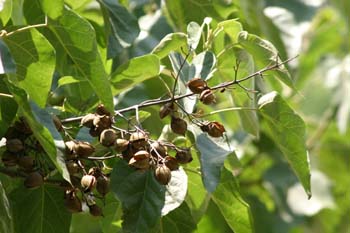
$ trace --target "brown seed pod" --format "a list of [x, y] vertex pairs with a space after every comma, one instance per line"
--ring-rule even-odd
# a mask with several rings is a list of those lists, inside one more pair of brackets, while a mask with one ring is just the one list
[[171, 178], [171, 170], [167, 167], [164, 165], [160, 165], [162, 166], [157, 167], [155, 171], [155, 177], [158, 182], [163, 185], [167, 185], [169, 182]]
[[19, 152], [23, 150], [24, 150], [24, 146], [21, 140], [20, 140], [16, 138], [15, 139], [11, 139], [6, 141], [6, 147], [8, 151], [15, 153]]
[[200, 95], [200, 101], [204, 104], [208, 105], [212, 104], [216, 102], [214, 93], [209, 89], [207, 89], [203, 91]]
[[80, 157], [87, 157], [94, 153], [95, 149], [90, 143], [86, 142], [78, 141], [80, 142], [76, 142], [73, 147], [73, 151]]
[[81, 119], [81, 125], [86, 127], [88, 128], [92, 128], [93, 126], [93, 122], [96, 116], [95, 114], [90, 113], [86, 115]]
[[165, 166], [167, 166], [171, 171], [178, 170], [179, 167], [177, 159], [174, 159], [176, 158], [170, 156], [166, 156], [164, 162]]
[[82, 188], [86, 191], [90, 191], [94, 188], [96, 187], [97, 181], [95, 177], [91, 175], [84, 175], [81, 180], [81, 184]]
[[175, 157], [178, 162], [179, 163], [181, 164], [185, 164], [191, 162], [193, 160], [192, 155], [190, 149], [191, 148], [183, 148], [178, 150], [177, 149], [176, 155]]
[[18, 158], [18, 165], [24, 169], [27, 170], [32, 170], [35, 164], [35, 158], [31, 156], [23, 156]]
[[170, 113], [174, 111], [174, 105], [171, 101], [171, 103], [167, 103], [162, 106], [161, 107], [159, 113], [160, 118], [162, 119], [169, 115]]
[[9, 167], [16, 166], [18, 161], [18, 157], [17, 155], [6, 150], [2, 155], [2, 161], [4, 165], [4, 166]]
[[146, 151], [145, 150], [141, 150], [137, 152], [136, 152], [133, 157], [138, 161], [139, 160], [148, 159], [150, 158], [150, 154]]
[[95, 119], [94, 117], [93, 123], [94, 127], [99, 129], [102, 130], [110, 128], [113, 122], [112, 123], [112, 118], [109, 116], [105, 115], [99, 116], [101, 115], [96, 115]]
[[103, 216], [103, 213], [101, 208], [95, 204], [90, 206], [89, 207], [89, 212], [91, 215], [96, 217]]
[[19, 132], [26, 135], [29, 135], [33, 133], [26, 120], [22, 117], [21, 116], [20, 121], [16, 121], [14, 125], [14, 128]]
[[188, 81], [187, 85], [192, 92], [196, 94], [200, 94], [201, 93], [206, 89], [208, 88], [206, 81], [202, 80], [204, 79], [198, 78], [193, 78], [192, 80]]
[[107, 147], [112, 146], [115, 142], [117, 138], [117, 135], [115, 130], [113, 129], [107, 129], [103, 130], [100, 136], [100, 143], [105, 146]]
[[100, 168], [98, 167], [91, 167], [88, 172], [88, 175], [92, 175], [96, 178], [100, 177], [102, 174], [103, 176], [103, 174]]
[[186, 135], [185, 134], [187, 130], [187, 125], [186, 121], [180, 118], [172, 117], [171, 120], [171, 128], [174, 133], [182, 135]]
[[69, 173], [71, 175], [77, 174], [80, 170], [80, 169], [79, 165], [75, 162], [71, 160], [70, 160], [66, 162], [66, 166]]
[[106, 108], [103, 104], [99, 104], [96, 109], [96, 113], [99, 115], [103, 116], [104, 115], [110, 116], [111, 114]]
[[129, 161], [129, 165], [138, 169], [145, 170], [149, 168], [150, 155], [149, 154], [147, 151], [140, 151], [136, 153], [135, 154]]
[[119, 139], [116, 139], [115, 144], [115, 150], [118, 152], [122, 152], [128, 149], [129, 141], [125, 139], [121, 138], [117, 138]]
[[77, 213], [82, 211], [82, 204], [79, 198], [77, 197], [75, 192], [73, 191], [67, 190], [65, 193], [64, 202], [65, 206], [69, 212], [73, 213]]
[[97, 177], [97, 183], [96, 190], [103, 196], [104, 196], [109, 192], [110, 188], [110, 179], [104, 175]]
[[165, 157], [167, 153], [167, 151], [166, 147], [161, 144], [160, 142], [156, 141], [152, 143], [150, 147], [151, 147], [151, 155], [155, 157], [158, 157], [159, 154], [161, 157]]
[[215, 137], [222, 137], [224, 132], [226, 132], [226, 131], [223, 125], [220, 123], [216, 121], [212, 122], [210, 122], [205, 124], [201, 126], [201, 128], [203, 132], [207, 132], [210, 136]]
[[133, 148], [138, 149], [145, 147], [148, 145], [147, 140], [148, 140], [148, 136], [147, 134], [143, 132], [138, 131], [131, 134], [129, 140]]
[[37, 172], [32, 172], [28, 174], [28, 175], [24, 181], [24, 183], [25, 187], [29, 188], [33, 188], [38, 187], [42, 185], [44, 181], [43, 177], [40, 173], [36, 171]]

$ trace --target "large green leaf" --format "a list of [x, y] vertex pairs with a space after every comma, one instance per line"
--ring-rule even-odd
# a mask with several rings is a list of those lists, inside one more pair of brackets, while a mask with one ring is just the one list
[[238, 37], [239, 33], [243, 30], [241, 23], [234, 19], [229, 20], [223, 21], [217, 24], [217, 30], [223, 30], [230, 38], [233, 43], [237, 43], [238, 41]]
[[165, 187], [161, 185], [155, 180], [153, 172], [149, 170], [147, 171], [138, 171], [128, 166], [126, 162], [120, 159], [114, 166], [111, 177], [111, 189], [117, 197], [122, 202], [123, 212], [124, 210], [122, 227], [127, 232], [148, 232], [155, 227], [161, 216], [161, 210], [164, 204], [165, 191]]
[[118, 67], [116, 71], [112, 74], [110, 80], [113, 86], [113, 93], [114, 95], [118, 94], [127, 89], [133, 87], [138, 84], [148, 79], [159, 75], [160, 69], [160, 63], [159, 58], [155, 55], [150, 54], [139, 57], [134, 58], [130, 60], [126, 63]]
[[9, 233], [14, 233], [14, 228], [13, 223], [12, 214], [8, 198], [2, 185], [1, 180], [0, 182], [0, 232]]
[[225, 168], [223, 168], [221, 174], [221, 178], [220, 182], [212, 196], [212, 199], [216, 204], [220, 210], [221, 213], [224, 217], [227, 223], [234, 232], [245, 233], [250, 233], [254, 232], [253, 227], [251, 220], [251, 215], [250, 211], [249, 206], [242, 198], [239, 192], [239, 187], [237, 182], [232, 174]]
[[64, 6], [64, 0], [54, 0], [56, 1], [48, 0], [40, 0], [41, 2], [42, 7], [43, 11], [47, 14], [47, 16], [53, 19], [55, 19], [59, 17], [62, 14]]
[[5, 38], [4, 39], [10, 49], [12, 55], [17, 65], [17, 79], [13, 80], [28, 93], [29, 97], [41, 107], [45, 106], [48, 94], [51, 87], [52, 78], [55, 67], [55, 52], [53, 48], [43, 35], [35, 29], [19, 32]]
[[183, 33], [177, 32], [176, 33], [172, 33], [165, 36], [153, 50], [152, 53], [155, 54], [161, 58], [168, 56], [171, 51], [176, 51], [180, 52], [181, 50], [179, 49], [183, 48], [186, 52], [187, 48], [187, 35]]
[[[245, 31], [241, 31], [238, 36], [238, 40], [239, 44], [243, 46], [243, 48], [247, 50], [253, 57], [255, 62], [259, 69], [266, 67], [271, 66], [276, 64], [276, 62], [281, 62], [277, 50], [272, 43], [253, 34], [250, 34]], [[282, 64], [278, 69], [270, 71], [271, 74], [280, 80], [289, 87], [294, 89], [294, 84], [288, 71]], [[273, 83], [275, 81], [271, 80], [269, 81]]]
[[193, 50], [195, 50], [197, 47], [201, 38], [202, 33], [202, 29], [203, 29], [198, 23], [194, 22], [190, 22], [187, 26], [187, 32], [188, 38], [187, 42], [189, 47]]
[[0, 18], [1, 22], [0, 26], [2, 26], [6, 25], [9, 20], [11, 16], [12, 8], [12, 0], [4, 0], [6, 1], [2, 1], [2, 4], [0, 10]]
[[259, 112], [265, 121], [266, 126], [268, 132], [288, 161], [298, 177], [309, 197], [311, 196], [310, 176], [310, 172], [308, 154], [305, 144], [305, 123], [289, 106], [283, 98], [276, 92], [271, 92], [266, 94], [260, 98], [258, 103], [259, 107]]
[[114, 197], [113, 192], [112, 194], [111, 192], [106, 195], [103, 208], [103, 213], [104, 217], [100, 219], [100, 225], [103, 232], [104, 233], [113, 233], [121, 231], [119, 226], [118, 221], [120, 221], [121, 214], [122, 214], [120, 202]]
[[[13, 98], [6, 97], [2, 96], [0, 96], [0, 138], [2, 138], [16, 115], [18, 106], [17, 105]], [[9, 92], [6, 85], [4, 81], [0, 77], [0, 93], [8, 94]]]
[[207, 80], [211, 78], [212, 76], [212, 72], [216, 64], [216, 59], [215, 55], [211, 52], [207, 51], [197, 54], [192, 61], [192, 63], [195, 67], [196, 72], [195, 77], [199, 77], [205, 80]]
[[88, 82], [99, 98], [111, 112], [113, 109], [113, 101], [111, 88], [97, 47], [96, 36], [93, 27], [84, 19], [72, 11], [65, 9], [62, 16], [60, 16], [56, 21], [50, 20], [49, 27], [54, 34], [56, 38], [60, 43], [64, 51], [76, 68], [77, 76], [79, 76]]
[[13, 211], [15, 230], [16, 233], [45, 233], [49, 232], [56, 233], [65, 233], [69, 232], [71, 215], [64, 207], [63, 190], [59, 188], [46, 185], [42, 185], [41, 187], [33, 190], [28, 189], [23, 186], [11, 192], [9, 197], [11, 206]]
[[0, 74], [9, 73], [15, 73], [16, 71], [16, 65], [14, 60], [13, 59], [9, 49], [2, 39], [0, 39]]

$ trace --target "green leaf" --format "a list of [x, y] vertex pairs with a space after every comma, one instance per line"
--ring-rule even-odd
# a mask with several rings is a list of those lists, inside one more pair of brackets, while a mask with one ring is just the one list
[[308, 154], [305, 144], [305, 124], [301, 117], [296, 114], [288, 105], [284, 99], [276, 92], [271, 92], [261, 97], [258, 102], [259, 108], [259, 112], [265, 121], [268, 132], [279, 148], [285, 156], [291, 166], [302, 184], [309, 197], [311, 197], [310, 172]]
[[234, 232], [245, 233], [250, 233], [254, 232], [253, 227], [251, 220], [251, 215], [249, 206], [242, 198], [239, 192], [239, 187], [237, 182], [234, 177], [228, 170], [224, 168], [221, 173], [221, 178], [220, 182], [212, 196], [212, 199], [219, 208], [221, 213], [224, 217], [227, 223]]
[[0, 74], [9, 73], [15, 73], [16, 71], [16, 65], [14, 60], [13, 59], [9, 49], [2, 39], [0, 39]]
[[220, 177], [221, 169], [227, 156], [233, 151], [221, 142], [217, 141], [213, 138], [210, 138], [207, 134], [203, 133], [199, 128], [192, 127], [188, 130], [191, 130], [196, 140], [196, 147], [200, 153], [200, 159], [202, 175], [202, 180], [207, 191], [211, 193], [216, 189], [216, 187], [220, 181]]
[[16, 233], [45, 233], [49, 232], [56, 233], [64, 233], [69, 232], [71, 215], [64, 207], [63, 191], [62, 189], [46, 185], [42, 185], [41, 187], [33, 190], [28, 189], [23, 186], [10, 193], [10, 201], [13, 212]]
[[12, 215], [9, 201], [6, 194], [1, 182], [0, 180], [0, 232], [9, 233], [14, 233], [14, 229]]
[[12, 8], [12, 0], [3, 0], [2, 3], [2, 5], [0, 9], [0, 18], [1, 22], [0, 26], [5, 26], [9, 20], [11, 16]]
[[112, 74], [110, 80], [113, 87], [113, 94], [116, 95], [129, 88], [133, 87], [138, 84], [148, 79], [159, 75], [160, 69], [160, 62], [159, 58], [155, 55], [151, 54], [137, 57], [131, 59], [126, 63], [118, 67], [116, 71]]
[[119, 160], [114, 167], [111, 176], [111, 189], [117, 197], [122, 203], [124, 213], [122, 227], [127, 232], [149, 232], [154, 227], [155, 227], [161, 216], [161, 210], [164, 204], [165, 188], [164, 186], [159, 184], [155, 179], [152, 171], [137, 171], [127, 165], [125, 161]]
[[216, 31], [217, 30], [223, 30], [230, 38], [233, 43], [237, 43], [238, 41], [238, 36], [239, 34], [243, 29], [242, 25], [237, 20], [233, 19], [224, 21], [218, 23]]
[[65, 76], [61, 77], [58, 81], [58, 87], [59, 87], [70, 84], [74, 83], [78, 83], [82, 81], [83, 81], [83, 80], [75, 78], [76, 77], [70, 76]]
[[152, 53], [157, 55], [158, 57], [163, 58], [167, 56], [168, 56], [171, 51], [176, 51], [180, 52], [182, 47], [186, 52], [187, 48], [187, 35], [183, 33], [179, 32], [175, 32], [177, 33], [172, 33], [165, 36], [153, 50]]
[[196, 49], [201, 38], [202, 30], [202, 28], [198, 23], [194, 22], [190, 22], [187, 27], [187, 33], [188, 37], [187, 42], [189, 47], [193, 50], [195, 50]]
[[[271, 66], [276, 64], [276, 62], [280, 63], [281, 61], [278, 55], [278, 51], [270, 42], [259, 37], [253, 34], [250, 34], [243, 30], [238, 36], [238, 40], [239, 44], [243, 46], [243, 48], [247, 50], [253, 57], [258, 69], [261, 69], [265, 67]], [[291, 88], [294, 89], [294, 84], [288, 71], [282, 64], [278, 69], [270, 71], [268, 72], [278, 79]], [[270, 80], [273, 84], [273, 80], [267, 79]]]
[[104, 233], [113, 233], [118, 232], [122, 229], [118, 226], [118, 222], [120, 219], [122, 211], [121, 212], [121, 207], [120, 203], [114, 196], [110, 191], [106, 196], [105, 199], [105, 204], [103, 207], [103, 218], [100, 219], [100, 223], [101, 229]]
[[46, 38], [35, 29], [19, 32], [5, 38], [4, 39], [9, 47], [17, 66], [17, 80], [14, 80], [15, 83], [26, 91], [31, 99], [37, 103], [41, 107], [45, 106], [48, 94], [50, 89], [56, 61], [55, 56], [55, 52], [53, 48]]
[[97, 46], [95, 31], [91, 25], [84, 19], [72, 11], [65, 9], [62, 16], [61, 16], [55, 21], [49, 21], [49, 27], [54, 34], [56, 38], [60, 43], [64, 51], [76, 68], [76, 74], [71, 74], [74, 75], [79, 76], [79, 79], [83, 79], [87, 81], [93, 89], [101, 101], [102, 101], [109, 111], [113, 111], [113, 98], [111, 89], [106, 72], [103, 65]]
[[68, 4], [72, 9], [77, 9], [83, 7], [85, 5], [86, 5], [92, 1], [93, 0], [78, 0], [80, 1], [74, 0], [65, 0], [64, 2]]
[[[9, 97], [0, 96], [0, 138], [2, 138], [11, 124], [16, 115], [18, 107], [14, 99]], [[0, 77], [0, 93], [9, 94], [9, 91], [7, 87], [5, 82]]]
[[56, 19], [62, 14], [64, 6], [64, 0], [54, 0], [56, 1], [48, 0], [40, 0], [41, 2], [42, 8], [45, 13], [49, 17], [52, 19]]
[[162, 227], [163, 231], [161, 232], [172, 233], [189, 233], [196, 229], [196, 225], [193, 218], [191, 214], [191, 211], [186, 202], [183, 202], [180, 206], [162, 218]]
[[211, 73], [214, 68], [216, 64], [216, 59], [215, 55], [211, 52], [205, 51], [195, 56], [193, 60], [192, 59], [192, 63], [195, 67], [196, 71], [195, 77], [199, 77], [205, 80], [211, 79], [212, 75]]

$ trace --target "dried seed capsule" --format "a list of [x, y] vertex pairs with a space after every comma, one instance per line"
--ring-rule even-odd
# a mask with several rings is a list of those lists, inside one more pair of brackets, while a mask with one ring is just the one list
[[24, 169], [26, 170], [30, 170], [33, 169], [35, 163], [35, 159], [31, 156], [22, 156], [24, 157], [19, 157], [18, 160], [18, 165]]
[[147, 151], [143, 150], [139, 150], [141, 151], [136, 152], [133, 157], [137, 160], [141, 160], [143, 159], [150, 158], [150, 155]]
[[86, 115], [81, 119], [81, 125], [86, 127], [88, 128], [92, 128], [93, 126], [93, 122], [96, 116], [95, 114], [90, 113]]
[[20, 121], [15, 122], [15, 125], [14, 126], [17, 131], [26, 135], [29, 135], [33, 133], [26, 120], [24, 119], [26, 118], [21, 117]]
[[152, 156], [157, 157], [158, 157], [159, 154], [161, 157], [165, 157], [167, 153], [166, 147], [163, 146], [160, 142], [156, 141], [152, 143], [150, 147], [151, 147], [151, 152]]
[[24, 146], [21, 140], [20, 140], [16, 138], [15, 139], [11, 139], [6, 141], [6, 147], [8, 151], [15, 153], [19, 152], [23, 150], [24, 150]]
[[96, 112], [97, 114], [103, 116], [101, 115], [105, 115], [110, 116], [111, 114], [106, 108], [103, 104], [99, 104], [96, 109]]
[[125, 139], [120, 138], [116, 140], [115, 145], [115, 150], [118, 152], [122, 152], [128, 149], [129, 141]]
[[171, 103], [167, 103], [163, 105], [160, 109], [159, 114], [160, 118], [162, 119], [166, 117], [168, 115], [173, 111], [174, 111], [174, 105], [171, 101]]
[[148, 138], [147, 134], [143, 132], [138, 131], [133, 133], [132, 133], [129, 140], [131, 144], [135, 149], [139, 149], [147, 146], [148, 144], [147, 142]]
[[136, 167], [134, 168], [145, 170], [149, 168], [149, 161], [150, 156], [148, 152], [141, 150], [143, 151], [138, 151], [138, 152], [134, 154], [134, 156], [130, 159], [129, 164], [131, 166]]
[[89, 133], [92, 137], [98, 137], [101, 133], [103, 129], [99, 128], [97, 128], [93, 126], [94, 127], [90, 128]]
[[77, 197], [75, 192], [67, 190], [65, 193], [64, 202], [65, 206], [69, 212], [73, 213], [77, 213], [82, 211], [82, 204], [79, 198]]
[[172, 171], [177, 170], [179, 167], [177, 159], [174, 159], [176, 158], [170, 156], [166, 156], [164, 162], [165, 166], [166, 166]]
[[209, 89], [207, 89], [203, 91], [200, 95], [200, 101], [204, 104], [209, 105], [216, 102], [215, 100], [215, 96], [213, 92]]
[[103, 213], [101, 208], [95, 204], [90, 206], [89, 207], [89, 212], [91, 215], [96, 217], [103, 216]]
[[97, 177], [97, 183], [96, 190], [103, 196], [104, 196], [109, 192], [110, 188], [110, 179], [104, 175]]
[[206, 89], [208, 88], [207, 84], [203, 79], [199, 78], [194, 78], [188, 82], [187, 85], [192, 92], [196, 94], [200, 94], [202, 92]]
[[79, 172], [80, 170], [80, 169], [79, 165], [75, 162], [71, 160], [69, 161], [67, 161], [66, 164], [67, 169], [69, 173], [69, 174], [73, 175]]
[[98, 115], [94, 118], [93, 123], [94, 127], [97, 128], [101, 130], [110, 128], [113, 122], [112, 121], [111, 117], [106, 115], [104, 115], [102, 116]]
[[98, 167], [91, 167], [88, 172], [89, 175], [92, 175], [96, 178], [101, 177], [99, 176], [103, 175], [101, 169]]
[[169, 182], [171, 178], [171, 172], [169, 168], [164, 165], [160, 165], [162, 166], [157, 167], [155, 171], [155, 177], [158, 182], [163, 185], [167, 185]]
[[180, 118], [172, 117], [171, 120], [171, 128], [174, 133], [182, 135], [186, 135], [185, 134], [187, 130], [187, 125], [186, 121]]
[[86, 191], [89, 191], [93, 190], [93, 187], [94, 189], [97, 183], [96, 178], [94, 176], [90, 175], [84, 175], [81, 180], [81, 184], [82, 188]]
[[38, 172], [32, 172], [31, 174], [30, 172], [24, 181], [24, 183], [25, 187], [29, 188], [33, 188], [38, 187], [42, 185], [44, 181], [43, 176]]
[[226, 131], [223, 125], [220, 123], [216, 121], [212, 122], [210, 122], [205, 124], [201, 126], [201, 128], [203, 132], [207, 132], [210, 136], [215, 137], [222, 137], [224, 132]]
[[10, 167], [15, 166], [17, 165], [18, 159], [17, 155], [10, 152], [6, 150], [3, 154], [2, 157], [2, 161], [6, 167]]
[[176, 156], [175, 157], [178, 162], [178, 163], [183, 164], [185, 164], [191, 162], [193, 160], [192, 155], [190, 151], [190, 148], [182, 148], [184, 149], [177, 150]]
[[103, 145], [108, 147], [113, 145], [115, 142], [117, 138], [117, 135], [115, 130], [111, 129], [107, 129], [103, 130], [100, 136], [100, 143]]
[[75, 143], [73, 147], [73, 150], [78, 156], [83, 157], [87, 157], [94, 153], [95, 149], [94, 148], [91, 144], [87, 142], [83, 142], [79, 141], [80, 142]]

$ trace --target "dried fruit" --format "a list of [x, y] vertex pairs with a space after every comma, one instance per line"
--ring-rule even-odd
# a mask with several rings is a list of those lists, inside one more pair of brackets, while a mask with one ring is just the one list
[[81, 212], [82, 210], [82, 204], [79, 198], [77, 197], [75, 192], [73, 191], [68, 190], [65, 192], [64, 203], [66, 207], [69, 212], [74, 213]]
[[97, 177], [97, 183], [96, 190], [103, 196], [104, 196], [109, 192], [110, 188], [110, 179], [104, 175]]
[[20, 140], [16, 138], [15, 139], [11, 139], [6, 141], [6, 146], [8, 151], [15, 153], [19, 152], [23, 150], [24, 150], [24, 146], [21, 140]]
[[186, 121], [180, 118], [172, 117], [171, 120], [171, 128], [174, 133], [182, 135], [186, 135], [185, 134], [187, 130], [187, 125]]
[[78, 164], [75, 162], [71, 160], [69, 161], [67, 161], [66, 164], [67, 169], [69, 173], [69, 174], [73, 175], [79, 172], [80, 168]]
[[95, 149], [94, 148], [90, 143], [86, 142], [78, 141], [80, 142], [76, 142], [73, 147], [73, 151], [76, 152], [74, 153], [81, 157], [87, 157], [94, 153]]
[[3, 164], [7, 167], [16, 166], [17, 164], [18, 159], [16, 154], [14, 154], [8, 151], [5, 151], [2, 156], [2, 160]]
[[207, 84], [203, 79], [199, 78], [194, 78], [188, 82], [187, 85], [192, 92], [196, 94], [200, 94], [201, 93], [206, 89], [208, 88]]
[[117, 135], [115, 130], [111, 129], [106, 129], [104, 130], [103, 130], [100, 136], [100, 143], [103, 145], [108, 147], [113, 145], [117, 138]]
[[131, 144], [135, 149], [139, 149], [144, 147], [147, 146], [148, 135], [146, 133], [139, 131], [132, 133], [129, 140]]
[[42, 185], [44, 181], [43, 177], [40, 173], [36, 171], [37, 172], [32, 172], [28, 174], [28, 175], [24, 181], [24, 185], [28, 188], [33, 188], [38, 187]]
[[110, 128], [112, 124], [112, 120], [110, 116], [105, 115], [99, 116], [101, 115], [98, 115], [94, 118], [93, 123], [94, 127], [97, 128], [101, 130]]
[[207, 132], [210, 136], [215, 137], [222, 137], [224, 132], [226, 131], [223, 125], [220, 123], [216, 121], [212, 122], [210, 122], [202, 125], [201, 128], [203, 132]]
[[141, 150], [137, 152], [136, 152], [133, 157], [137, 160], [147, 159], [150, 158], [150, 154], [146, 151], [145, 150]]
[[96, 116], [95, 114], [90, 113], [86, 115], [81, 119], [81, 125], [86, 127], [91, 128], [93, 127], [93, 122]]
[[81, 184], [82, 188], [86, 191], [90, 191], [94, 188], [96, 187], [97, 181], [95, 177], [91, 175], [84, 175], [81, 180]]
[[151, 144], [151, 152], [152, 156], [157, 157], [158, 157], [158, 155], [162, 157], [165, 157], [167, 153], [166, 147], [163, 146], [160, 142], [156, 141]]
[[165, 166], [166, 166], [172, 171], [177, 170], [179, 167], [178, 162], [176, 158], [170, 156], [166, 156], [164, 162]]
[[115, 145], [115, 150], [118, 152], [122, 152], [128, 149], [129, 141], [125, 139], [120, 138], [116, 140]]
[[105, 115], [110, 116], [111, 114], [106, 108], [103, 104], [99, 104], [96, 109], [96, 112], [97, 114], [103, 116], [101, 115]]
[[192, 155], [190, 149], [191, 148], [183, 148], [178, 150], [177, 151], [176, 155], [175, 157], [178, 162], [178, 163], [183, 164], [185, 164], [191, 162], [193, 160]]
[[97, 128], [93, 126], [94, 127], [90, 128], [89, 133], [92, 137], [98, 137], [102, 131], [104, 129]]
[[209, 105], [216, 102], [215, 100], [215, 96], [213, 92], [209, 89], [207, 89], [203, 91], [200, 95], [200, 101], [204, 104]]
[[29, 135], [33, 133], [31, 129], [25, 119], [23, 117], [19, 119], [21, 120], [20, 121], [16, 121], [14, 126], [17, 131], [26, 135]]
[[30, 170], [33, 169], [35, 162], [35, 161], [34, 157], [30, 156], [22, 156], [24, 157], [19, 157], [18, 160], [18, 165], [26, 170]]
[[162, 166], [157, 167], [155, 171], [155, 177], [158, 182], [163, 185], [167, 185], [169, 182], [171, 178], [171, 172], [169, 168], [164, 165], [160, 165]]
[[136, 152], [132, 158], [130, 159], [129, 164], [129, 165], [139, 169], [143, 169], [144, 170], [149, 168], [149, 162], [150, 156], [148, 152], [143, 150]]
[[103, 213], [101, 208], [95, 204], [90, 206], [89, 207], [89, 213], [93, 216], [97, 217], [99, 216], [103, 216]]
[[159, 114], [160, 118], [162, 119], [166, 117], [168, 115], [173, 111], [174, 111], [174, 105], [171, 101], [171, 103], [167, 103], [163, 105], [160, 109]]

